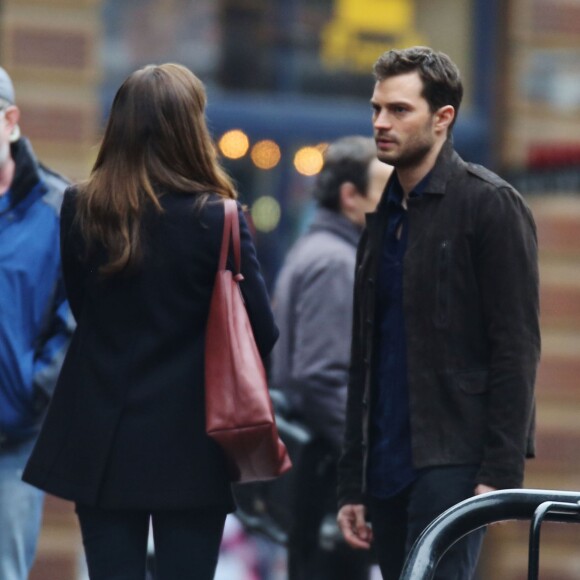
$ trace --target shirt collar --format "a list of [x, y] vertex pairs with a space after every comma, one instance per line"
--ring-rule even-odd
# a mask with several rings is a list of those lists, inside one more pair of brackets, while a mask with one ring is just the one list
[[[393, 204], [398, 206], [402, 205], [402, 202], [404, 193], [396, 171], [394, 171], [392, 179], [390, 181], [387, 192], [387, 200], [388, 204]], [[408, 196], [411, 198], [419, 197], [424, 194], [431, 176], [431, 171], [424, 176], [424, 177], [413, 189]]]

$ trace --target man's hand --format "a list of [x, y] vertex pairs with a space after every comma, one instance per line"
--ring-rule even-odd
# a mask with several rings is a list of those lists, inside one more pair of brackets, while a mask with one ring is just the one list
[[[479, 495], [485, 493], [496, 491], [498, 489], [484, 484], [479, 484], [475, 487], [474, 491], [474, 495]], [[501, 522], [495, 522], [488, 525], [490, 526], [500, 526], [505, 524], [507, 522], [503, 521], [499, 521]]]
[[364, 505], [360, 504], [347, 504], [342, 507], [338, 513], [337, 520], [340, 529], [347, 543], [352, 547], [358, 549], [369, 549], [372, 541], [372, 530], [367, 524], [365, 519], [366, 509]]
[[493, 487], [485, 485], [486, 484], [479, 484], [475, 487], [474, 494], [474, 495], [478, 495], [489, 492], [496, 491], [497, 489]]

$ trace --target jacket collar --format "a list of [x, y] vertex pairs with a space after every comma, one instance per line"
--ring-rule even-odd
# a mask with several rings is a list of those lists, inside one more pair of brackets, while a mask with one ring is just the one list
[[[424, 188], [424, 194], [429, 195], [445, 195], [448, 181], [451, 179], [453, 171], [458, 163], [462, 163], [461, 159], [454, 149], [452, 135], [450, 135], [443, 145], [433, 168], [432, 168], [430, 177]], [[395, 174], [393, 172], [386, 185], [378, 207], [374, 212], [365, 214], [366, 222], [366, 228], [371, 238], [380, 233], [382, 226], [380, 215], [382, 207], [387, 204], [387, 197], [386, 193], [389, 189], [389, 185]]]
[[373, 211], [375, 212], [365, 214], [366, 222], [366, 228], [368, 235], [370, 239], [375, 240], [378, 235], [383, 231], [383, 223], [381, 219], [381, 214], [377, 211]]
[[11, 206], [14, 207], [24, 199], [28, 194], [40, 181], [39, 166], [29, 141], [25, 138], [21, 138], [11, 145], [11, 154], [15, 162], [15, 174], [10, 188], [11, 202]]
[[324, 231], [329, 232], [341, 238], [350, 244], [356, 247], [359, 241], [362, 229], [340, 213], [319, 207], [316, 210], [313, 221], [309, 228], [309, 233]]
[[431, 172], [431, 176], [425, 187], [424, 194], [433, 194], [444, 195], [446, 192], [447, 184], [452, 177], [454, 170], [458, 163], [461, 163], [461, 159], [453, 147], [453, 137], [450, 135], [443, 145]]

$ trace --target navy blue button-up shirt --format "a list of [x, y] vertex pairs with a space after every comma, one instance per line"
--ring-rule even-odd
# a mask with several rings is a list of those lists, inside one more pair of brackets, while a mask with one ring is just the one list
[[[376, 306], [375, 316], [377, 333], [375, 337], [374, 392], [373, 410], [371, 420], [371, 440], [368, 479], [370, 495], [381, 498], [387, 498], [397, 494], [414, 481], [416, 474], [412, 464], [407, 372], [405, 325], [403, 307], [403, 261], [407, 245], [408, 233], [407, 211], [402, 205], [403, 191], [395, 173], [387, 191], [387, 203], [388, 221], [383, 240], [378, 268]], [[410, 192], [410, 198], [419, 196], [424, 192], [428, 175]]]

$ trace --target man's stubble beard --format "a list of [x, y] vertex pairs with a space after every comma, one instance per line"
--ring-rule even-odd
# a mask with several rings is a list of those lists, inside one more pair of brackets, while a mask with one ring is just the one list
[[422, 142], [412, 149], [405, 152], [395, 160], [391, 161], [391, 164], [398, 169], [407, 169], [419, 166], [428, 155], [434, 146], [434, 143], [430, 143]]
[[410, 138], [407, 143], [404, 151], [394, 158], [387, 155], [382, 156], [379, 150], [377, 156], [380, 160], [393, 166], [398, 169], [407, 169], [419, 166], [435, 146], [436, 140], [434, 136], [431, 132], [431, 120], [425, 124], [421, 133]]

